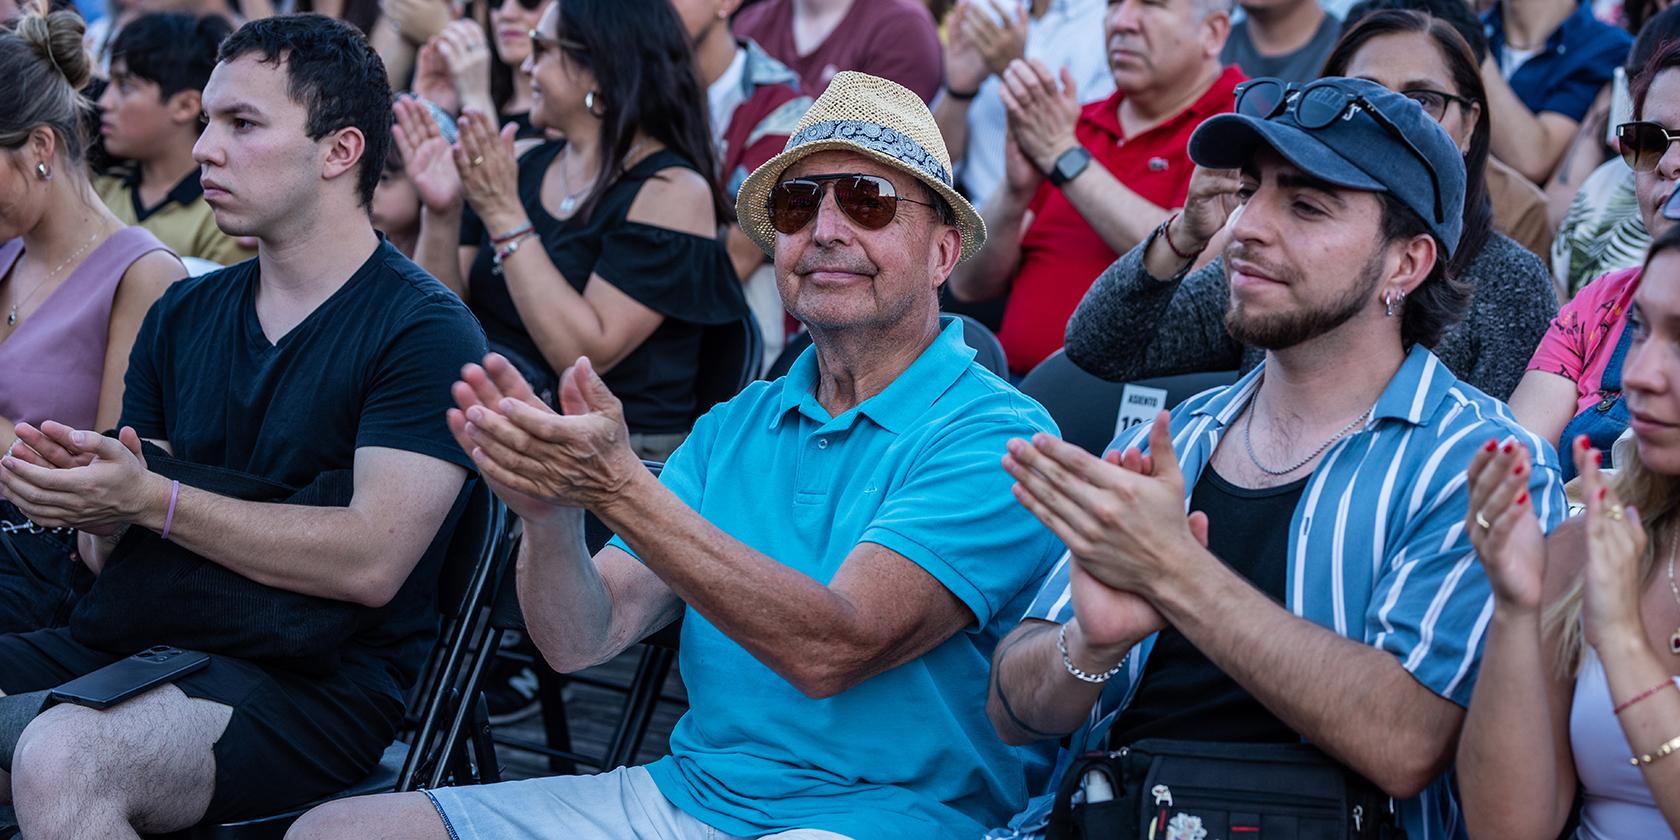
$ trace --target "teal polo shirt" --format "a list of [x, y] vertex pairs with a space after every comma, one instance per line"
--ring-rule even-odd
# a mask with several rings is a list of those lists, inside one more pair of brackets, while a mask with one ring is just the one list
[[661, 792], [681, 810], [728, 834], [755, 836], [798, 828], [820, 828], [858, 838], [975, 838], [1026, 804], [1030, 784], [1044, 783], [1054, 743], [1019, 749], [1001, 743], [985, 713], [990, 657], [996, 643], [1016, 624], [1062, 550], [1056, 538], [1011, 497], [1012, 480], [1001, 466], [1007, 440], [1056, 429], [1044, 408], [974, 362], [958, 321], [948, 318], [933, 344], [885, 390], [839, 416], [830, 416], [814, 397], [818, 366], [813, 349], [801, 355], [784, 379], [759, 383], [704, 416], [662, 472], [661, 481], [709, 522], [757, 551], [826, 585], [859, 542], [877, 543], [914, 562], [961, 600], [973, 615], [973, 623], [927, 654], [827, 699], [809, 699], [690, 607], [685, 612], [679, 663], [691, 706], [672, 731], [670, 756], [648, 767]]

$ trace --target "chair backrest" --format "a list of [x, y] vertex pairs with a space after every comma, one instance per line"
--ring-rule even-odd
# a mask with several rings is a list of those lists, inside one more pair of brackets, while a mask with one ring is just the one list
[[697, 419], [716, 405], [732, 398], [758, 377], [763, 354], [762, 336], [755, 317], [748, 311], [735, 323], [707, 328], [702, 333], [697, 377], [695, 383], [696, 404], [692, 419]]
[[783, 349], [764, 374], [765, 379], [773, 381], [786, 375], [788, 371], [801, 353], [812, 345], [813, 339], [809, 331], [802, 331], [787, 341]]
[[[1019, 384], [1019, 389], [1042, 404], [1057, 423], [1064, 439], [1094, 454], [1100, 454], [1114, 438], [1122, 396], [1127, 383], [1109, 382], [1084, 371], [1067, 358], [1064, 350], [1059, 350], [1028, 373]], [[1165, 407], [1170, 409], [1189, 397], [1206, 390], [1234, 382], [1238, 375], [1233, 371], [1192, 373], [1141, 380], [1133, 384], [1167, 391]]]
[[[1001, 344], [991, 330], [977, 320], [967, 315], [955, 314], [963, 322], [964, 342], [977, 351], [975, 361], [992, 372], [1007, 379], [1008, 373], [1006, 354]], [[774, 380], [785, 375], [799, 355], [813, 343], [809, 332], [802, 332], [788, 342], [783, 350], [765, 373], [764, 379]]]
[[509, 531], [510, 518], [505, 506], [495, 496], [485, 481], [475, 478], [464, 509], [458, 520], [448, 545], [439, 576], [438, 608], [445, 618], [457, 618], [466, 606], [465, 599], [481, 563], [490, 562]]
[[993, 332], [979, 321], [967, 315], [957, 314], [963, 325], [965, 343], [976, 351], [975, 361], [996, 375], [1008, 379], [1009, 375], [1006, 355], [1003, 347]]

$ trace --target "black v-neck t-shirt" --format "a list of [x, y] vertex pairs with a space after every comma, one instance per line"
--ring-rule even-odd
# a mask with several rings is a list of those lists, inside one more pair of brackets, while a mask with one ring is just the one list
[[[356, 448], [385, 447], [427, 455], [473, 470], [471, 460], [453, 440], [443, 416], [453, 403], [449, 391], [464, 364], [480, 360], [486, 351], [483, 333], [459, 298], [382, 239], [364, 264], [304, 320], [273, 342], [263, 331], [254, 308], [261, 269], [257, 258], [174, 284], [148, 312], [134, 345], [126, 377], [122, 421], [144, 438], [167, 440], [178, 459], [250, 473], [292, 487], [304, 487], [324, 472], [352, 469]], [[402, 687], [412, 683], [437, 622], [433, 604], [444, 539], [437, 539], [398, 594], [351, 643], [388, 661]]]
[[[1212, 662], [1179, 631], [1169, 626], [1158, 635], [1131, 703], [1122, 711], [1110, 731], [1110, 744], [1120, 746], [1149, 738], [1206, 741], [1290, 743], [1300, 737]], [[1190, 510], [1204, 512], [1209, 518], [1209, 550], [1245, 579], [1280, 604], [1285, 601], [1289, 534], [1294, 512], [1309, 478], [1266, 489], [1245, 489], [1229, 483], [1210, 466], [1203, 470], [1191, 496]], [[1229, 607], [1209, 603], [1206, 608], [1214, 613]]]

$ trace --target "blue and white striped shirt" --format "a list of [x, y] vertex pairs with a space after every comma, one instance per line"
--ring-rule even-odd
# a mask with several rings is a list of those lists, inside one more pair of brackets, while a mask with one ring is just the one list
[[[1535, 453], [1529, 490], [1544, 529], [1550, 531], [1567, 513], [1555, 448], [1516, 424], [1505, 404], [1460, 381], [1427, 348], [1414, 347], [1377, 402], [1364, 428], [1333, 445], [1314, 469], [1291, 521], [1285, 607], [1298, 616], [1393, 654], [1422, 685], [1462, 706], [1469, 704], [1485, 631], [1493, 612], [1492, 592], [1463, 527], [1468, 503], [1467, 468], [1476, 451], [1490, 439], [1514, 439]], [[1258, 389], [1264, 363], [1233, 385], [1197, 395], [1176, 408], [1170, 417], [1173, 443], [1186, 479], [1186, 501], [1224, 434]], [[1087, 721], [1059, 756], [1050, 791], [1073, 756], [1101, 748], [1110, 725], [1130, 700], [1155, 638], [1151, 636], [1131, 649], [1120, 672], [1105, 689]], [[1463, 835], [1446, 782], [1438, 781], [1420, 796], [1399, 805], [1402, 823], [1413, 840]], [[1025, 617], [1064, 623], [1073, 616], [1066, 556], [1062, 557]], [[1042, 830], [1052, 803], [1047, 795], [1036, 798], [998, 837], [1032, 836]], [[1125, 431], [1111, 446], [1148, 448], [1149, 423]]]

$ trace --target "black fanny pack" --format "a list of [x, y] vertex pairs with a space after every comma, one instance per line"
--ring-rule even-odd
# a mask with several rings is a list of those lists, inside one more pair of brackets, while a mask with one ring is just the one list
[[1396, 823], [1390, 799], [1372, 783], [1309, 746], [1298, 744], [1248, 744], [1147, 739], [1112, 752], [1091, 752], [1073, 761], [1057, 790], [1047, 836], [1051, 840], [1401, 840], [1406, 836]]

